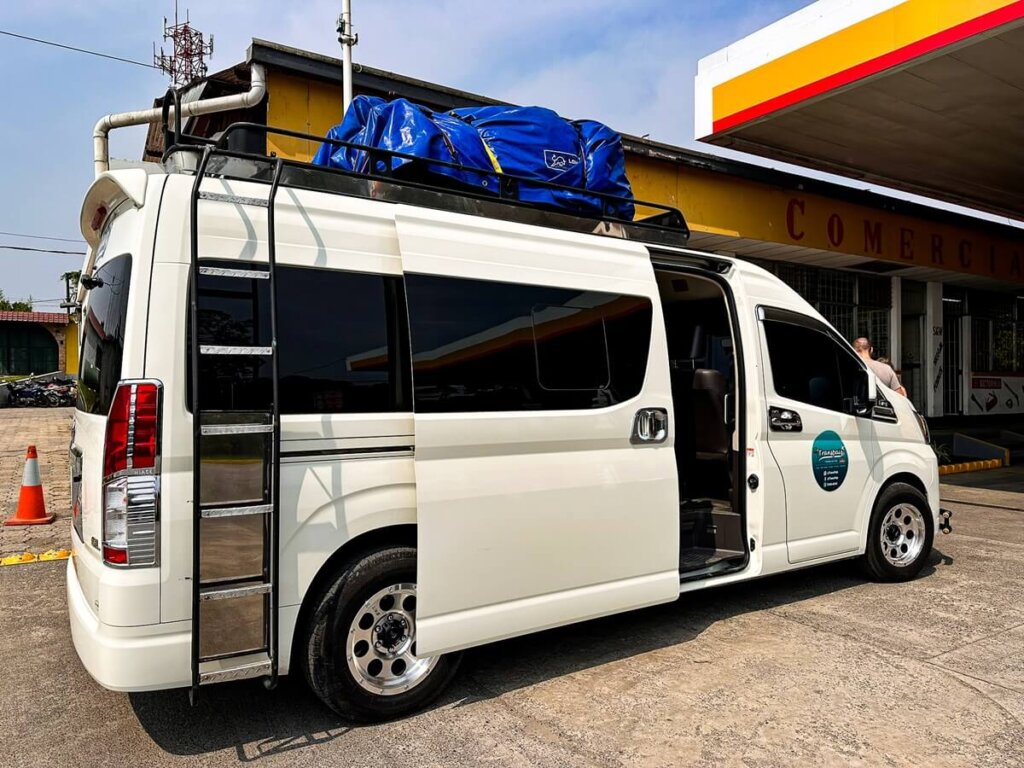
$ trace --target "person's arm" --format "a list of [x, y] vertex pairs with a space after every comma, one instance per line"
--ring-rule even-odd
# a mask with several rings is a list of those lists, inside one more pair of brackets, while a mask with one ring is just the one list
[[894, 369], [889, 368], [890, 377], [887, 384], [892, 390], [905, 397], [909, 397], [906, 388], [901, 383]]

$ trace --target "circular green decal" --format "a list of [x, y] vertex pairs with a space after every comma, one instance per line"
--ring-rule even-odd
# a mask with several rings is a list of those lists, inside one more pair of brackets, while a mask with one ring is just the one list
[[840, 487], [846, 476], [849, 463], [848, 453], [842, 440], [836, 432], [829, 430], [818, 435], [815, 439], [812, 446], [812, 467], [815, 480], [824, 491], [833, 491]]

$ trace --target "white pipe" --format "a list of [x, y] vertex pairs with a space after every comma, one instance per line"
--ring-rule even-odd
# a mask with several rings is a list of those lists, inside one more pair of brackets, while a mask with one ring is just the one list
[[338, 21], [339, 42], [342, 48], [343, 101], [343, 115], [347, 113], [353, 97], [352, 78], [352, 49], [357, 40], [352, 31], [351, 10], [351, 0], [342, 0], [342, 13]]
[[[266, 91], [265, 70], [261, 64], [253, 62], [251, 66], [251, 83], [248, 92], [209, 99], [193, 101], [182, 105], [182, 118], [252, 107], [261, 101]], [[94, 150], [94, 168], [96, 178], [109, 169], [109, 149], [108, 134], [113, 129], [128, 126], [159, 122], [162, 118], [162, 108], [148, 109], [106, 115], [96, 123], [93, 134]], [[174, 120], [175, 110], [172, 105], [168, 111], [168, 121]]]

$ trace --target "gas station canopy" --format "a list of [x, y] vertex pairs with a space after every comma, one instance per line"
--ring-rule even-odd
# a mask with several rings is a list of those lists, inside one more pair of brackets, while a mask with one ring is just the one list
[[1020, 219], [1024, 212], [1024, 0], [821, 0], [700, 61], [696, 83], [696, 135], [702, 141], [900, 189]]

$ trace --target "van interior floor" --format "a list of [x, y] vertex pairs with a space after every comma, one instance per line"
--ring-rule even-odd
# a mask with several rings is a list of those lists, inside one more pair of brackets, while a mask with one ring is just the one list
[[706, 569], [717, 564], [746, 556], [744, 550], [733, 548], [742, 546], [742, 516], [733, 511], [730, 501], [714, 499], [693, 499], [682, 502], [680, 506], [680, 542], [679, 569], [681, 573]]

